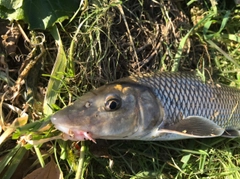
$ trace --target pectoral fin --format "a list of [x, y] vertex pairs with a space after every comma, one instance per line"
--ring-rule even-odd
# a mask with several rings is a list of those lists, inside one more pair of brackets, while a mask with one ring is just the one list
[[207, 138], [221, 136], [224, 132], [225, 130], [221, 127], [212, 121], [206, 118], [198, 116], [190, 116], [186, 118], [185, 118], [174, 124], [173, 125], [165, 124], [160, 125], [158, 129], [153, 131], [144, 137], [145, 139], [152, 140], [158, 140], [162, 141], [167, 140], [175, 140], [193, 138]]
[[221, 136], [224, 132], [225, 130], [221, 127], [212, 121], [206, 118], [198, 116], [191, 116], [181, 120], [177, 123], [173, 125], [168, 126], [166, 129], [173, 132], [173, 134], [175, 130], [178, 134], [181, 133], [183, 134], [181, 135], [191, 135], [197, 137], [208, 137]]

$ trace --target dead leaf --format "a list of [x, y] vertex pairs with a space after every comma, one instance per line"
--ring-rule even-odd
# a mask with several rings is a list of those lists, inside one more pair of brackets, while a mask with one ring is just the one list
[[6, 127], [5, 125], [5, 129], [6, 129], [0, 136], [0, 145], [15, 131], [17, 127], [22, 126], [26, 124], [28, 120], [28, 116], [27, 115], [23, 115], [23, 117], [19, 117], [15, 119], [11, 125]]
[[7, 30], [7, 32], [3, 35], [1, 35], [2, 42], [1, 40], [3, 47], [4, 47], [7, 54], [8, 55], [9, 55], [13, 58], [14, 58], [16, 54], [16, 50], [18, 46], [17, 46], [19, 38], [21, 35], [20, 31], [17, 25], [17, 24], [12, 23], [10, 26], [6, 26]]
[[57, 165], [52, 158], [51, 161], [43, 168], [39, 168], [35, 170], [31, 173], [29, 174], [25, 177], [22, 179], [64, 179], [63, 176], [62, 172], [59, 169]]

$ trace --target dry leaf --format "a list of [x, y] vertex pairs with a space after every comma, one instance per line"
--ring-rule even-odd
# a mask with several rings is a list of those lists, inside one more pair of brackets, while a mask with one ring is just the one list
[[59, 169], [57, 165], [52, 158], [51, 161], [43, 168], [39, 168], [35, 170], [31, 173], [29, 174], [25, 177], [22, 179], [63, 179], [63, 177], [62, 173]]
[[19, 117], [15, 119], [11, 125], [6, 127], [5, 125], [5, 129], [6, 129], [0, 136], [0, 145], [15, 131], [17, 127], [22, 126], [26, 124], [28, 120], [28, 116], [26, 115], [22, 116], [24, 117]]

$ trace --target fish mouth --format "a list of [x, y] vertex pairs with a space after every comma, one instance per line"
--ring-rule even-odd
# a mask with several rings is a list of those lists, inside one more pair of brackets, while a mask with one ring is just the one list
[[95, 143], [96, 143], [95, 138], [94, 140], [91, 133], [87, 131], [83, 131], [75, 128], [71, 128], [60, 125], [55, 124], [55, 128], [61, 131], [62, 132], [63, 132], [62, 138], [64, 139], [62, 140], [67, 140], [82, 141], [89, 140]]

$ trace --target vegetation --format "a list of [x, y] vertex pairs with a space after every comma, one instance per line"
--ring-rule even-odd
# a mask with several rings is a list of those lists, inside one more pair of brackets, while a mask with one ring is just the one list
[[90, 90], [117, 79], [136, 73], [142, 73], [156, 71], [184, 71], [195, 70], [204, 77], [211, 78], [215, 81], [234, 86], [240, 87], [240, 6], [231, 1], [202, 0], [152, 1], [137, 0], [127, 1], [109, 1], [105, 0], [73, 1], [58, 0], [54, 1], [38, 0], [34, 1], [24, 0], [6, 1], [2, 0], [0, 4], [0, 32], [1, 36], [0, 51], [0, 157], [0, 178], [38, 178], [72, 178], [209, 178], [240, 178], [240, 160], [239, 147], [240, 139], [215, 138], [209, 139], [199, 139], [165, 142], [135, 141], [113, 141], [97, 140], [97, 145], [89, 141], [79, 143], [61, 140], [59, 131], [55, 130], [48, 117], [56, 111], [70, 104], [78, 97]]

